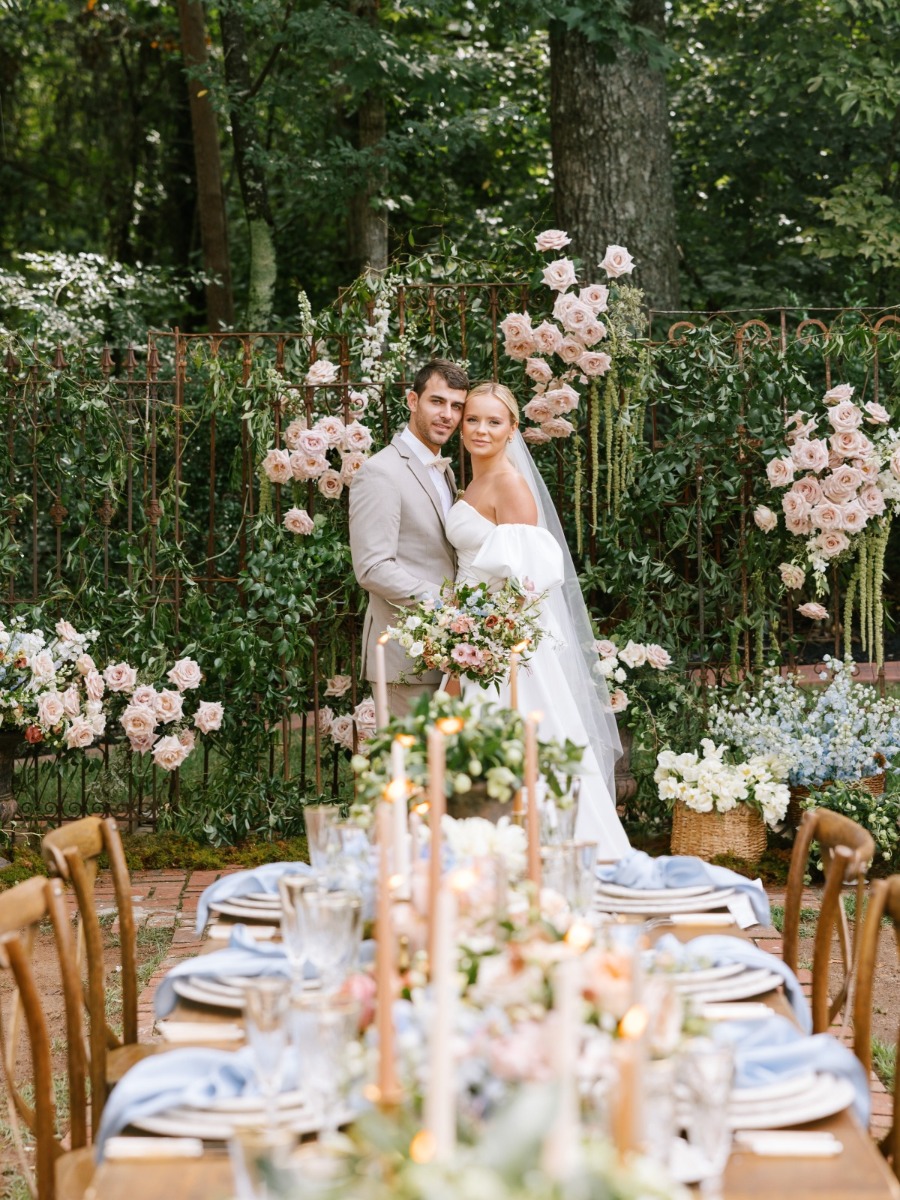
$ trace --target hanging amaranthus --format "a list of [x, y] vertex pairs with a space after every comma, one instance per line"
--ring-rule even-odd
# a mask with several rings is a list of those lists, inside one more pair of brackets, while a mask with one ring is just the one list
[[599, 464], [599, 436], [600, 416], [599, 389], [598, 382], [595, 378], [591, 383], [590, 428], [589, 432], [591, 461], [591, 520], [592, 528], [596, 530], [598, 523], [598, 486]]
[[604, 411], [605, 433], [606, 463], [606, 502], [607, 510], [611, 510], [613, 497], [613, 477], [614, 441], [616, 410], [617, 386], [616, 371], [613, 369], [607, 374], [604, 391]]
[[860, 569], [858, 561], [856, 566], [849, 582], [845, 596], [843, 620], [844, 652], [844, 658], [852, 657], [852, 625], [855, 601], [859, 589]]
[[581, 555], [583, 551], [583, 525], [582, 502], [583, 469], [582, 450], [582, 443], [580, 437], [575, 439], [574, 495], [573, 499], [575, 514], [576, 548], [577, 554]]

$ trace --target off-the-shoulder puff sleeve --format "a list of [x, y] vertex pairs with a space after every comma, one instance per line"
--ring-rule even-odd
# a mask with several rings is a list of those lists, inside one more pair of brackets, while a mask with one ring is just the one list
[[499, 588], [509, 578], [520, 580], [528, 579], [534, 583], [536, 591], [542, 593], [564, 582], [564, 566], [561, 548], [550, 532], [539, 527], [522, 524], [503, 524], [497, 526], [483, 543], [471, 565], [480, 576], [489, 578], [489, 588]]

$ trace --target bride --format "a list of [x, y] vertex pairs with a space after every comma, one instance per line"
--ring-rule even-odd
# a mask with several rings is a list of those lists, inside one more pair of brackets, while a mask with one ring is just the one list
[[[479, 583], [498, 588], [508, 577], [531, 581], [538, 593], [548, 592], [540, 617], [548, 632], [518, 675], [518, 697], [520, 712], [541, 711], [540, 736], [571, 740], [585, 747], [576, 831], [578, 839], [596, 842], [600, 859], [617, 859], [630, 848], [614, 804], [614, 763], [622, 749], [604, 680], [591, 672], [597, 657], [593, 647], [594, 636], [562, 528], [546, 488], [518, 429], [518, 407], [512, 393], [504, 385], [488, 382], [477, 385], [467, 395], [460, 432], [472, 465], [472, 480], [463, 497], [451, 508], [446, 521], [446, 536], [458, 554], [457, 582]], [[473, 680], [462, 679], [463, 697], [509, 703], [509, 684], [481, 689]]]

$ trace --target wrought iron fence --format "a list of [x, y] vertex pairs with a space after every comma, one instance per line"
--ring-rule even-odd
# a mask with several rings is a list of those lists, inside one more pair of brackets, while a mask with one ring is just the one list
[[[280, 523], [288, 498], [262, 478], [258, 467], [267, 447], [282, 445], [288, 419], [328, 412], [350, 419], [354, 393], [369, 393], [368, 425], [382, 445], [402, 417], [406, 383], [423, 360], [435, 353], [468, 363], [471, 375], [518, 382], [520, 367], [503, 358], [498, 326], [505, 312], [527, 308], [529, 292], [518, 283], [404, 285], [392, 295], [392, 336], [397, 342], [386, 381], [360, 383], [360, 352], [343, 298], [332, 331], [314, 339], [303, 333], [185, 334], [177, 330], [151, 332], [143, 348], [85, 350], [59, 346], [51, 357], [23, 344], [7, 351], [0, 391], [3, 437], [0, 473], [5, 485], [0, 526], [0, 592], [9, 606], [23, 602], [61, 607], [89, 597], [164, 615], [178, 644], [190, 642], [188, 598], [196, 594], [249, 604], [242, 583], [254, 550], [261, 507]], [[774, 309], [761, 314], [650, 313], [646, 345], [650, 368], [637, 426], [626, 433], [641, 455], [634, 488], [662, 470], [675, 472], [665, 501], [648, 514], [626, 493], [611, 501], [609, 447], [618, 445], [618, 415], [633, 399], [622, 384], [611, 401], [588, 388], [576, 442], [538, 447], [536, 453], [582, 566], [593, 613], [605, 631], [654, 602], [688, 645], [693, 665], [721, 669], [724, 646], [738, 647], [741, 666], [751, 668], [776, 636], [792, 643], [792, 607], [768, 595], [780, 618], [757, 621], [753, 608], [764, 590], [754, 574], [749, 515], [762, 444], [780, 431], [794, 372], [830, 384], [851, 370], [873, 401], [897, 396], [900, 318], [895, 311]], [[259, 770], [295, 785], [298, 798], [338, 791], [342, 751], [331, 743], [320, 717], [325, 700], [318, 682], [326, 674], [347, 673], [354, 705], [363, 693], [357, 674], [358, 629], [365, 597], [353, 592], [328, 629], [311, 617], [305, 687], [286, 692]], [[20, 761], [18, 789], [23, 816], [52, 823], [93, 810], [112, 811], [131, 826], [156, 824], [162, 808], [178, 806], [181, 783], [115, 745], [94, 759], [38, 758]], [[346, 500], [324, 500], [311, 480], [304, 485], [306, 509], [346, 517]], [[305, 383], [308, 366], [325, 355], [339, 367], [334, 383], [313, 387]], [[707, 423], [718, 386], [735, 416], [730, 428]], [[629, 555], [645, 565], [632, 573], [646, 594], [626, 585]], [[202, 789], [211, 768], [207, 754], [191, 785]], [[671, 595], [692, 595], [692, 609], [671, 610]], [[685, 381], [714, 380], [683, 395]], [[460, 452], [459, 477], [464, 483], [467, 466]]]

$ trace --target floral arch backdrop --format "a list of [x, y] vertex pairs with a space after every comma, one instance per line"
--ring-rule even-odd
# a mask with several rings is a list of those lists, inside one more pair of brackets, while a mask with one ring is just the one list
[[[782, 507], [766, 464], [789, 455], [784, 422], [796, 412], [811, 414], [829, 388], [852, 386], [854, 401], [884, 411], [886, 471], [900, 409], [900, 317], [894, 312], [772, 310], [761, 314], [645, 314], [626, 273], [610, 276], [597, 294], [594, 280], [567, 281], [603, 334], [578, 351], [533, 341], [536, 329], [554, 323], [570, 337], [543, 260], [530, 278], [515, 282], [429, 282], [398, 275], [358, 283], [315, 320], [301, 296], [299, 328], [289, 333], [201, 335], [151, 331], [144, 347], [123, 351], [10, 340], [1, 377], [3, 511], [0, 517], [0, 592], [7, 604], [41, 602], [52, 615], [98, 630], [111, 659], [127, 647], [129, 659], [155, 668], [178, 652], [200, 662], [209, 699], [230, 699], [217, 744], [172, 778], [163, 778], [145, 758], [113, 748], [92, 759], [37, 760], [21, 770], [18, 791], [23, 814], [56, 821], [94, 809], [116, 811], [133, 823], [168, 824], [219, 839], [292, 831], [299, 823], [299, 802], [348, 787], [344, 759], [356, 733], [351, 716], [365, 696], [355, 672], [362, 597], [353, 582], [346, 537], [346, 490], [365, 455], [382, 446], [403, 418], [405, 382], [434, 353], [467, 363], [472, 378], [500, 377], [522, 400], [535, 453], [565, 524], [598, 630], [667, 646], [679, 666], [751, 671], [771, 660], [842, 650], [848, 587], [855, 597], [867, 650], [853, 633], [856, 657], [876, 656], [883, 567], [890, 567], [889, 523], [875, 513], [862, 561], [859, 540], [828, 560], [817, 590], [807, 561], [802, 591], [795, 589], [805, 546], [782, 525], [765, 534], [753, 514]], [[796, 612], [801, 602], [822, 603], [830, 620], [817, 622]], [[564, 388], [562, 411], [546, 412], [542, 396]], [[542, 354], [554, 369], [548, 381], [532, 363]], [[530, 332], [508, 317], [527, 314]]]

